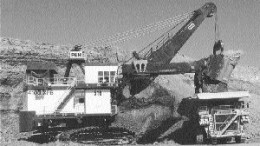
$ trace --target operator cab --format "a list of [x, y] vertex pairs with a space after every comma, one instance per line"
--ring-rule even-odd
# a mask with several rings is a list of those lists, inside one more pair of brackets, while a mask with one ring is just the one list
[[85, 67], [85, 83], [88, 85], [93, 85], [95, 84], [97, 86], [117, 86], [117, 75], [118, 65], [116, 64], [98, 64], [92, 63], [94, 64], [87, 64]]

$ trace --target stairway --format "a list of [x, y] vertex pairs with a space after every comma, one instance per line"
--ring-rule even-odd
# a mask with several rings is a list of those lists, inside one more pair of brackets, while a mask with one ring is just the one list
[[60, 113], [60, 112], [64, 107], [69, 100], [72, 96], [70, 96], [74, 93], [75, 89], [76, 81], [73, 81], [70, 86], [66, 89], [65, 93], [61, 96], [57, 103], [57, 104], [56, 108], [57, 107], [54, 113]]

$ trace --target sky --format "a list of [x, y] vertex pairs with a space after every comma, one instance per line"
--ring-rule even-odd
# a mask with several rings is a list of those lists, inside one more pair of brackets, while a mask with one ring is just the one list
[[[193, 11], [199, 8], [209, 0], [1, 0], [1, 37], [9, 37], [24, 40], [30, 40], [36, 42], [41, 42], [62, 45], [86, 44], [89, 42], [106, 38], [115, 34], [125, 32], [129, 30], [167, 19], [185, 13]], [[224, 43], [225, 50], [243, 50], [244, 54], [241, 58], [240, 64], [244, 65], [260, 67], [259, 63], [260, 57], [260, 0], [210, 0], [217, 5], [218, 24], [220, 29], [220, 38]], [[185, 44], [179, 52], [195, 59], [206, 57], [211, 54], [215, 39], [215, 34], [214, 30], [215, 18], [206, 18], [195, 32]], [[118, 49], [133, 50], [140, 50], [158, 37], [168, 29], [144, 36], [121, 44], [117, 44]]]

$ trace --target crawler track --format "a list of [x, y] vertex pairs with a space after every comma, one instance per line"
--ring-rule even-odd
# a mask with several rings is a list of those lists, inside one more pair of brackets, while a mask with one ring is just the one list
[[85, 128], [69, 129], [58, 129], [43, 133], [35, 134], [25, 140], [40, 143], [47, 143], [55, 141], [65, 141], [63, 142], [69, 141], [86, 144], [105, 145], [118, 145], [135, 143], [135, 137], [134, 133], [121, 128], [115, 127], [102, 128], [98, 127], [83, 127]]
[[101, 145], [99, 144], [106, 145], [111, 145], [128, 144], [133, 143], [135, 142], [133, 133], [121, 128], [114, 127], [104, 128], [93, 127], [89, 127], [87, 128], [83, 128], [70, 130], [60, 134], [59, 136], [59, 140], [66, 140], [66, 139], [71, 141], [76, 142], [87, 144], [96, 144]]

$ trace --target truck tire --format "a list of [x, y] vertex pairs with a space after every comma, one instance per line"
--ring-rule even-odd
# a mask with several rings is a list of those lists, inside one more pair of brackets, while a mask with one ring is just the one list
[[221, 138], [223, 139], [219, 139], [219, 143], [224, 144], [225, 144], [229, 141], [228, 140], [227, 138]]
[[218, 142], [216, 138], [213, 138], [211, 139], [212, 145], [217, 145]]
[[197, 134], [196, 137], [196, 144], [203, 144], [204, 142], [204, 138], [203, 134]]
[[237, 143], [241, 143], [241, 136], [237, 136], [236, 138], [235, 136], [235, 142]]
[[204, 130], [202, 127], [198, 127], [197, 131], [196, 132], [195, 139], [195, 143], [198, 144], [203, 144], [205, 141], [205, 136], [206, 138]]

